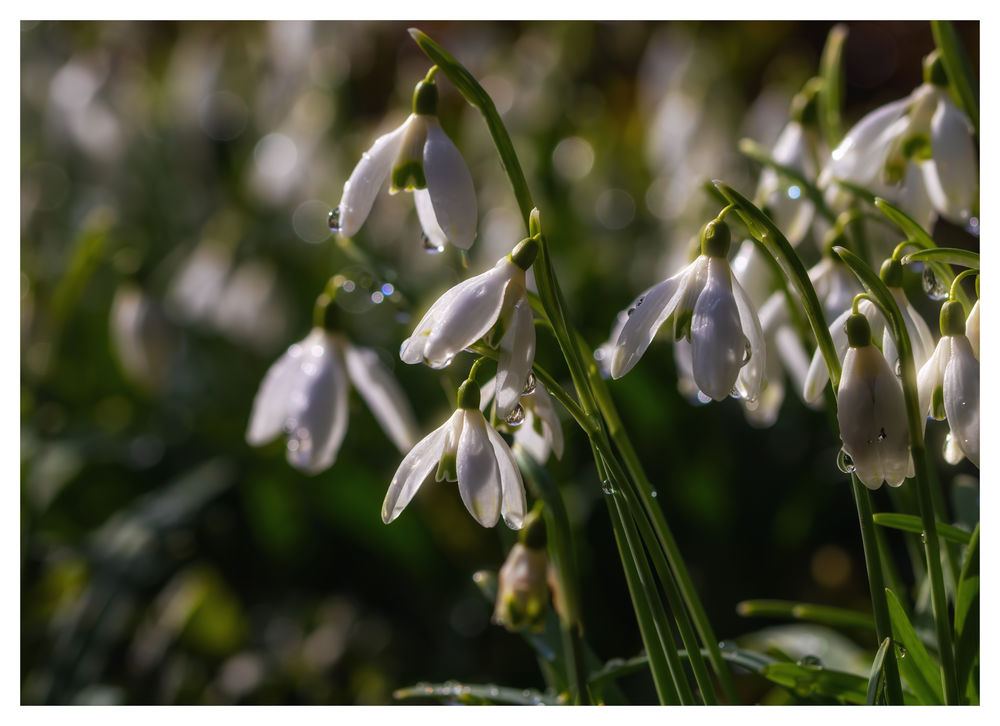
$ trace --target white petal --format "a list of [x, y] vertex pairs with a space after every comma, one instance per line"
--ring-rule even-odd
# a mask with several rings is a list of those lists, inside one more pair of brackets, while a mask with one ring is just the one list
[[938, 418], [932, 408], [933, 396], [936, 389], [943, 387], [944, 373], [951, 356], [952, 346], [952, 336], [943, 336], [938, 343], [931, 356], [917, 372], [917, 381], [919, 408], [922, 416], [927, 417]]
[[500, 314], [508, 284], [518, 278], [523, 289], [524, 272], [504, 257], [494, 268], [472, 279], [473, 283], [464, 287], [441, 313], [434, 326], [427, 337], [423, 350], [423, 359], [432, 367], [437, 368], [446, 366], [456, 354], [473, 344], [489, 331], [496, 322]]
[[979, 173], [978, 158], [973, 141], [971, 125], [963, 112], [958, 109], [945, 92], [940, 92], [939, 101], [931, 123], [931, 141], [933, 161], [924, 165], [928, 183], [928, 191], [938, 211], [952, 222], [963, 225], [970, 216], [977, 193]]
[[953, 352], [944, 374], [944, 404], [952, 435], [958, 445], [972, 463], [979, 467], [980, 459], [980, 365], [973, 352], [968, 340], [965, 336], [953, 336]]
[[437, 465], [442, 455], [442, 447], [447, 433], [453, 425], [451, 417], [447, 422], [420, 441], [404, 458], [393, 477], [382, 508], [382, 519], [387, 524], [395, 519], [402, 511], [413, 497], [421, 485]]
[[502, 497], [501, 513], [506, 524], [512, 529], [520, 529], [523, 525], [527, 510], [525, 490], [519, 468], [511, 451], [504, 439], [491, 427], [487, 425], [486, 429], [493, 452], [498, 465], [501, 483]]
[[827, 175], [855, 181], [864, 185], [874, 179], [885, 160], [885, 156], [888, 149], [886, 135], [891, 126], [898, 121], [910, 103], [911, 98], [907, 97], [878, 108], [863, 117], [855, 126], [850, 129], [840, 144], [832, 153]]
[[932, 232], [934, 222], [936, 217], [935, 206], [930, 196], [927, 181], [928, 175], [925, 170], [929, 168], [928, 163], [921, 164], [911, 161], [907, 165], [901, 185], [887, 194], [892, 201], [920, 225], [925, 231]]
[[496, 389], [496, 378], [495, 376], [480, 387], [480, 410], [485, 412], [490, 400], [494, 397]]
[[340, 234], [345, 237], [350, 237], [356, 234], [366, 219], [393, 165], [407, 127], [415, 116], [411, 115], [400, 127], [378, 138], [370, 149], [364, 153], [345, 184], [339, 207]]
[[511, 326], [501, 340], [498, 355], [496, 406], [497, 416], [503, 420], [508, 417], [517, 405], [524, 388], [533, 363], [535, 348], [535, 331], [532, 313], [527, 297], [523, 295], [515, 307]]
[[561, 424], [550, 395], [541, 383], [537, 381], [535, 391], [532, 395], [533, 401], [533, 412], [543, 421], [543, 428], [555, 454], [557, 458], [561, 459], [564, 448], [564, 442]]
[[423, 150], [424, 170], [429, 194], [437, 221], [450, 242], [461, 249], [469, 249], [475, 239], [477, 222], [477, 203], [471, 175], [458, 149], [443, 131], [436, 117], [427, 117], [427, 140]]
[[689, 276], [695, 269], [696, 261], [674, 276], [652, 287], [631, 306], [632, 310], [620, 332], [612, 354], [611, 373], [612, 377], [617, 379], [626, 374], [639, 360], [652, 341], [660, 327], [673, 312], [681, 298], [680, 293], [686, 286]]
[[700, 390], [716, 401], [725, 400], [731, 393], [744, 361], [749, 341], [741, 328], [740, 314], [732, 288], [730, 271], [727, 260], [714, 258], [709, 260], [707, 283], [695, 304], [691, 327], [691, 340], [694, 378]]
[[866, 486], [872, 489], [878, 489], [884, 480], [892, 486], [898, 486], [906, 477], [910, 460], [905, 406], [901, 386], [882, 355], [873, 344], [859, 348], [849, 348], [845, 357], [838, 397], [838, 419], [844, 449], [854, 462], [856, 474]]
[[403, 361], [409, 364], [415, 364], [421, 362], [424, 358], [424, 350], [431, 333], [449, 310], [452, 303], [465, 289], [479, 284], [479, 277], [473, 277], [461, 282], [448, 290], [436, 300], [426, 314], [419, 321], [410, 337], [401, 344], [400, 356]]
[[[803, 400], [810, 405], [818, 403], [822, 400], [823, 391], [829, 381], [829, 371], [821, 351], [818, 347], [815, 351], [807, 373], [803, 393]], [[848, 341], [845, 326], [848, 317], [853, 313], [849, 307], [837, 317], [830, 326], [829, 330], [838, 360], [843, 360], [848, 348]], [[859, 312], [865, 315], [868, 320], [872, 330], [873, 337], [880, 335], [884, 325], [882, 317], [873, 304], [864, 299], [859, 306]]]
[[348, 374], [354, 386], [364, 399], [380, 425], [401, 452], [405, 452], [411, 449], [419, 436], [419, 431], [411, 408], [400, 386], [382, 362], [376, 352], [372, 350], [344, 344], [343, 349]]
[[[918, 371], [926, 363], [935, 347], [933, 337], [927, 324], [915, 309], [908, 301], [902, 288], [891, 287], [890, 290], [903, 318], [910, 341], [915, 367]], [[883, 353], [895, 371], [899, 356], [891, 331], [887, 325], [883, 333]]]
[[740, 326], [750, 345], [750, 359], [739, 371], [737, 386], [741, 396], [751, 409], [755, 407], [764, 383], [767, 366], [767, 351], [762, 326], [757, 313], [747, 294], [738, 281], [733, 280], [733, 289], [739, 314]]
[[980, 311], [979, 300], [977, 300], [973, 306], [966, 321], [966, 334], [976, 358], [980, 359]]
[[484, 527], [494, 527], [499, 518], [501, 506], [502, 487], [498, 462], [487, 432], [487, 425], [481, 412], [464, 410], [464, 422], [458, 445], [457, 458], [458, 487], [463, 501], [470, 514]]
[[413, 195], [419, 222], [429, 244], [438, 249], [443, 248], [449, 241], [437, 221], [427, 188], [414, 190]]
[[314, 339], [312, 335], [307, 339], [296, 384], [290, 392], [288, 415], [285, 425], [289, 438], [285, 456], [291, 465], [309, 474], [317, 474], [332, 465], [345, 435], [347, 426], [347, 404], [348, 388], [347, 381], [336, 345], [325, 331], [319, 330], [320, 335]]
[[283, 432], [288, 412], [290, 394], [300, 373], [300, 366], [304, 351], [313, 337], [312, 334], [303, 341], [293, 344], [271, 367], [266, 374], [254, 399], [250, 420], [246, 434], [246, 441], [253, 446], [260, 446], [269, 442]]

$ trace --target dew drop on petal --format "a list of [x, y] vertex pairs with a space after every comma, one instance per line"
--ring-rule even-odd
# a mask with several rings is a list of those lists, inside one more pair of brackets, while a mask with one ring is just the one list
[[703, 392], [699, 390], [697, 394], [697, 399], [700, 404], [706, 404], [710, 403], [713, 399], [709, 396]]
[[341, 225], [341, 212], [340, 207], [337, 207], [328, 213], [328, 226], [331, 232], [339, 232]]
[[421, 237], [424, 250], [430, 254], [438, 254], [443, 252], [445, 248], [443, 245], [438, 245], [431, 241], [426, 234], [422, 234]]
[[533, 394], [536, 388], [536, 378], [533, 372], [529, 370], [522, 393], [522, 395], [528, 395]]
[[740, 397], [740, 393], [737, 387], [734, 385], [730, 392], [729, 397], [735, 399], [739, 399]]
[[525, 418], [525, 412], [523, 406], [518, 403], [511, 413], [507, 416], [505, 420], [508, 425], [514, 426], [518, 426], [522, 424]]
[[894, 372], [897, 377], [902, 378], [901, 359], [897, 358], [895, 362], [894, 368]]
[[934, 273], [930, 266], [925, 266], [922, 275], [922, 286], [925, 293], [930, 298], [935, 301], [941, 301], [946, 299], [949, 295], [949, 286]]
[[853, 461], [849, 454], [845, 450], [841, 449], [837, 458], [837, 465], [840, 470], [841, 471], [846, 474], [850, 474], [855, 472], [855, 466]]
[[751, 344], [748, 339], [745, 343], [744, 356], [743, 354], [742, 364], [744, 366], [750, 362], [752, 355], [752, 349]]

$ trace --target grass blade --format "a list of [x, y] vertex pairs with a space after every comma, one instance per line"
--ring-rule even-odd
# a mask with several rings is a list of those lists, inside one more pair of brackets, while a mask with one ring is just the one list
[[[920, 534], [924, 531], [922, 521], [918, 516], [896, 513], [881, 512], [873, 515], [873, 521], [877, 524], [884, 527]], [[942, 539], [962, 545], [969, 545], [972, 536], [967, 532], [956, 527], [938, 521], [936, 525], [937, 533]]]
[[785, 618], [822, 624], [835, 627], [855, 627], [873, 630], [875, 626], [871, 615], [845, 609], [806, 603], [778, 600], [761, 600], [741, 601], [737, 606], [737, 614], [747, 617], [770, 617]]
[[902, 675], [917, 696], [921, 703], [939, 705], [944, 703], [943, 699], [940, 667], [931, 657], [917, 635], [898, 598], [891, 590], [886, 589], [894, 638], [904, 650], [897, 658]]
[[824, 137], [831, 150], [837, 147], [843, 135], [843, 129], [841, 113], [843, 102], [844, 76], [843, 71], [843, 51], [848, 33], [847, 27], [841, 23], [831, 28], [821, 56], [820, 73], [822, 84], [818, 97], [819, 119]]
[[957, 102], [968, 115], [973, 125], [977, 139], [979, 136], [979, 109], [977, 87], [968, 58], [963, 49], [953, 24], [949, 21], [931, 21], [933, 35], [947, 73], [950, 87]]
[[959, 581], [955, 606], [956, 662], [960, 689], [965, 683], [965, 692], [972, 703], [979, 704], [978, 672], [977, 663], [979, 656], [980, 626], [979, 571], [979, 527], [978, 523], [971, 539]]
[[873, 661], [868, 687], [866, 705], [876, 705], [878, 704], [885, 685], [884, 661], [891, 643], [891, 638], [885, 638], [882, 642]]

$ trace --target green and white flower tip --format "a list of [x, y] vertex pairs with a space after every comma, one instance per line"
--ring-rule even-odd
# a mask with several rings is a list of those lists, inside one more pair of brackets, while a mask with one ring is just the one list
[[917, 379], [920, 407], [924, 415], [938, 420], [947, 419], [950, 428], [949, 439], [945, 449], [945, 459], [954, 465], [964, 456], [978, 467], [980, 459], [980, 365], [966, 333], [964, 312], [960, 303], [953, 301], [942, 306], [940, 322], [942, 336], [930, 358], [919, 371]]
[[[899, 204], [919, 222], [927, 228], [935, 211], [950, 221], [963, 225], [969, 223], [978, 195], [978, 156], [973, 138], [973, 128], [967, 116], [954, 103], [949, 94], [943, 64], [935, 51], [925, 62], [925, 81], [908, 96], [876, 109], [865, 116], [852, 128], [831, 155], [831, 159], [820, 178], [821, 187], [829, 185], [828, 201], [837, 206], [838, 191], [832, 181], [838, 177], [865, 186]], [[927, 218], [924, 199], [930, 206], [931, 219]]]
[[866, 487], [877, 490], [884, 482], [898, 487], [911, 472], [911, 464], [905, 404], [901, 385], [878, 348], [873, 345], [870, 325], [865, 315], [858, 313], [850, 315], [845, 325], [849, 346], [844, 357], [842, 372], [838, 393], [838, 419], [844, 453], [850, 457], [854, 472]]
[[358, 232], [369, 215], [377, 195], [389, 177], [391, 195], [401, 190], [413, 192], [415, 205], [428, 251], [441, 251], [448, 242], [463, 250], [470, 248], [476, 236], [477, 204], [471, 175], [457, 148], [443, 131], [437, 117], [437, 86], [427, 79], [417, 84], [414, 95], [413, 112], [398, 128], [378, 138], [370, 149], [364, 153], [345, 184], [340, 204], [330, 215], [329, 228], [345, 237], [351, 237]]
[[691, 346], [693, 374], [697, 388], [716, 402], [734, 396], [744, 399], [748, 408], [756, 407], [764, 382], [765, 360], [765, 343], [758, 315], [748, 295], [733, 275], [727, 258], [730, 242], [728, 226], [720, 219], [707, 224], [702, 234], [702, 254], [678, 274], [656, 285], [633, 303], [614, 347], [610, 368], [612, 378], [621, 378], [637, 363], [663, 324], [673, 315], [674, 339], [688, 341]]
[[[540, 464], [545, 465], [551, 452], [561, 460], [564, 447], [564, 442], [562, 428], [550, 395], [530, 371], [527, 381], [520, 397], [520, 401], [511, 414], [504, 419], [504, 425], [510, 429], [515, 443], [519, 445]], [[496, 378], [494, 377], [480, 388], [481, 410], [485, 411], [496, 390]]]
[[512, 452], [502, 437], [488, 424], [479, 408], [479, 389], [474, 381], [465, 381], [459, 389], [458, 408], [446, 422], [415, 445], [402, 461], [391, 482], [382, 509], [382, 520], [388, 524], [400, 514], [433, 470], [437, 481], [456, 481], [462, 500], [470, 514], [484, 527], [494, 527], [501, 516], [510, 529], [521, 529], [526, 515], [526, 499], [522, 478]]
[[488, 344], [498, 348], [496, 407], [498, 416], [505, 419], [512, 414], [527, 383], [534, 357], [536, 339], [532, 313], [526, 290], [525, 274], [538, 252], [538, 241], [529, 237], [520, 243], [511, 254], [503, 258], [490, 270], [460, 283], [443, 294], [431, 307], [400, 347], [400, 358], [408, 364], [423, 362], [433, 368], [447, 367], [456, 354], [485, 337]]
[[[549, 584], [552, 576], [543, 533], [540, 544], [528, 540], [514, 545], [498, 573], [497, 597], [492, 621], [512, 632], [527, 630], [540, 633], [545, 627], [546, 614], [550, 597]], [[544, 521], [538, 516], [537, 521], [544, 528]], [[529, 523], [522, 532], [535, 526]]]
[[[283, 433], [287, 435], [287, 459], [292, 466], [310, 475], [318, 474], [333, 464], [347, 431], [348, 379], [365, 400], [379, 424], [400, 451], [410, 450], [419, 433], [413, 413], [401, 388], [373, 350], [351, 345], [344, 336], [321, 324], [315, 326], [305, 339], [292, 345], [268, 371], [255, 397], [246, 436], [247, 442], [253, 446], [265, 445]], [[333, 315], [320, 315], [321, 322], [330, 322]], [[334, 306], [326, 305], [324, 312]]]

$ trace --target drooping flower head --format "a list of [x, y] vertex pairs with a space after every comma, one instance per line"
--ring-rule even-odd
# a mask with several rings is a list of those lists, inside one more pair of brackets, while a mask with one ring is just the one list
[[904, 399], [901, 385], [880, 351], [872, 343], [870, 325], [865, 315], [856, 312], [847, 319], [845, 326], [849, 346], [844, 357], [841, 378], [838, 391], [838, 419], [844, 452], [852, 458], [855, 473], [865, 486], [877, 490], [885, 481], [891, 486], [900, 486], [910, 470], [909, 437]]
[[730, 245], [729, 228], [722, 220], [716, 220], [707, 224], [702, 234], [702, 254], [681, 272], [651, 288], [646, 295], [635, 302], [618, 338], [611, 363], [611, 377], [621, 378], [637, 363], [663, 324], [673, 315], [674, 340], [690, 342], [694, 378], [699, 390], [719, 402], [736, 393], [752, 408], [759, 400], [765, 368], [765, 344], [758, 315], [746, 292], [733, 276], [726, 256]]
[[443, 294], [431, 307], [400, 347], [400, 358], [408, 364], [423, 362], [433, 368], [443, 368], [450, 364], [455, 355], [485, 337], [487, 344], [498, 348], [498, 363], [496, 397], [497, 415], [504, 419], [513, 412], [524, 389], [534, 360], [535, 332], [532, 314], [525, 287], [525, 274], [537, 255], [538, 241], [530, 238], [523, 241], [507, 256], [503, 258], [490, 270], [460, 283]]
[[335, 327], [332, 302], [324, 293], [318, 303], [317, 323], [305, 339], [292, 345], [267, 372], [255, 397], [246, 436], [247, 442], [253, 446], [263, 446], [284, 433], [288, 438], [286, 448], [289, 464], [309, 474], [317, 474], [330, 467], [334, 462], [347, 430], [348, 379], [361, 394], [384, 431], [401, 451], [407, 451], [416, 439], [418, 430], [412, 411], [402, 391], [375, 351], [352, 345]]
[[[528, 381], [521, 395], [519, 404], [503, 421], [501, 429], [505, 426], [512, 430], [514, 442], [522, 447], [540, 464], [545, 464], [551, 451], [558, 458], [562, 457], [564, 442], [562, 428], [550, 395], [541, 382], [537, 381], [533, 374], [529, 374]], [[496, 390], [496, 378], [493, 378], [481, 387], [481, 409], [485, 410], [490, 400], [494, 398]]]
[[330, 228], [346, 237], [355, 235], [367, 219], [377, 195], [389, 177], [391, 195], [401, 190], [413, 192], [418, 217], [428, 246], [439, 249], [450, 243], [461, 249], [470, 249], [476, 235], [477, 205], [471, 175], [459, 151], [442, 129], [437, 117], [438, 94], [432, 71], [426, 79], [417, 84], [413, 102], [413, 113], [396, 129], [378, 138], [370, 149], [364, 153], [345, 184], [340, 204], [331, 215]]
[[497, 594], [492, 621], [512, 632], [526, 630], [539, 632], [544, 629], [551, 585], [553, 596], [557, 597], [558, 590], [546, 549], [547, 542], [544, 519], [536, 509], [527, 516], [524, 528], [519, 533], [518, 542], [513, 546], [498, 573]]
[[980, 366], [965, 331], [964, 312], [960, 302], [951, 301], [944, 304], [940, 317], [941, 337], [931, 357], [918, 372], [917, 381], [921, 413], [937, 420], [947, 419], [950, 429], [945, 459], [956, 464], [964, 455], [978, 467], [980, 458]]
[[459, 389], [458, 408], [444, 424], [416, 444], [404, 458], [391, 481], [382, 509], [382, 520], [388, 524], [400, 514], [433, 470], [437, 481], [456, 481], [462, 500], [470, 514], [484, 527], [495, 527], [501, 515], [509, 528], [518, 529], [523, 525], [526, 512], [526, 500], [522, 478], [513, 454], [505, 441], [486, 421], [479, 407], [480, 398], [478, 385], [468, 379]]

